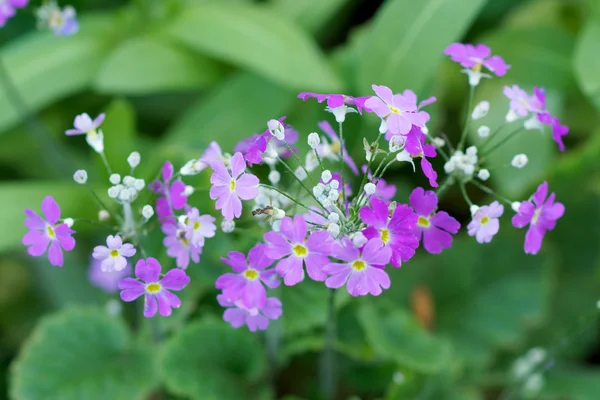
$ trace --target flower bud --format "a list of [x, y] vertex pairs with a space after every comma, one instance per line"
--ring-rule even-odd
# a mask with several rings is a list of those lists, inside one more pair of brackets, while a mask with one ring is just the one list
[[123, 186], [119, 184], [120, 185], [113, 186], [108, 189], [108, 196], [111, 198], [116, 199], [119, 195], [123, 188]]
[[76, 183], [81, 184], [85, 184], [87, 181], [87, 174], [86, 170], [77, 170], [74, 174], [73, 178]]
[[482, 118], [486, 116], [490, 108], [490, 105], [488, 101], [482, 101], [476, 105], [472, 113], [472, 118], [473, 120], [477, 120]]
[[280, 121], [273, 119], [272, 119], [268, 121], [267, 125], [268, 129], [272, 136], [273, 136], [280, 140], [284, 140], [285, 136], [284, 131], [285, 133], [285, 129], [283, 125]]
[[300, 167], [297, 167], [295, 171], [295, 174], [297, 178], [301, 181], [304, 181], [307, 177], [307, 175], [304, 169]]
[[188, 161], [180, 170], [181, 175], [186, 176], [196, 175], [201, 171], [196, 168], [198, 165], [197, 161], [199, 160], [191, 159], [193, 160]]
[[445, 146], [445, 140], [439, 137], [435, 137], [434, 139], [433, 137], [433, 143], [436, 148], [440, 148], [444, 146]]
[[356, 232], [351, 238], [354, 247], [356, 248], [360, 248], [366, 244], [368, 240], [364, 235], [362, 232]]
[[520, 208], [521, 202], [513, 202], [511, 205], [512, 210], [518, 213]]
[[387, 122], [383, 119], [382, 118], [381, 123], [379, 129], [380, 134], [384, 134], [388, 131]]
[[415, 167], [413, 159], [406, 149], [405, 149], [395, 155], [396, 161], [401, 162], [410, 162], [413, 167], [413, 172], [415, 171]]
[[471, 204], [470, 209], [471, 216], [474, 216], [480, 208], [480, 207], [476, 205], [472, 205]]
[[315, 132], [308, 134], [308, 144], [312, 149], [316, 149], [320, 143], [320, 136]]
[[67, 218], [63, 219], [63, 221], [69, 228], [73, 226], [74, 222], [75, 222], [73, 218]]
[[483, 125], [479, 127], [477, 131], [479, 137], [483, 138], [487, 138], [488, 137], [490, 133], [490, 129], [488, 126], [484, 125]]
[[144, 189], [145, 185], [145, 181], [142, 179], [135, 179], [134, 184], [133, 182], [133, 187], [138, 191], [140, 191]]
[[223, 220], [221, 224], [221, 230], [225, 233], [232, 233], [235, 228], [235, 222], [232, 220]]
[[406, 137], [402, 135], [395, 135], [390, 138], [389, 145], [389, 151], [392, 152], [396, 152], [400, 150], [405, 144], [406, 140]]
[[119, 184], [121, 179], [120, 175], [115, 173], [110, 175], [109, 180], [111, 184], [115, 185]]
[[109, 219], [110, 217], [110, 213], [106, 210], [100, 210], [98, 213], [98, 217], [99, 221], [105, 221]]
[[479, 170], [477, 175], [480, 180], [485, 181], [489, 179], [490, 175], [490, 174], [489, 170], [485, 169], [480, 169], [482, 170]]
[[194, 192], [194, 188], [192, 186], [188, 185], [186, 185], [182, 194], [187, 197], [193, 194]]
[[506, 122], [512, 122], [518, 119], [519, 117], [513, 109], [510, 109], [505, 117]]
[[269, 174], [268, 177], [269, 181], [273, 184], [275, 185], [275, 184], [279, 183], [281, 177], [280, 173], [276, 170], [272, 170]]
[[376, 192], [376, 185], [371, 182], [365, 184], [364, 189], [365, 193], [370, 196]]
[[128, 186], [134, 186], [135, 182], [135, 178], [131, 176], [125, 176], [123, 179], [123, 185]]
[[338, 224], [334, 223], [330, 223], [327, 229], [327, 230], [334, 239], [337, 239], [340, 233], [340, 227]]
[[323, 194], [324, 190], [324, 185], [320, 183], [313, 187], [313, 195], [318, 198], [319, 197]]
[[137, 152], [133, 152], [128, 156], [127, 161], [131, 168], [136, 168], [139, 164], [141, 160], [141, 157], [139, 153]]
[[340, 184], [338, 180], [333, 180], [331, 182], [330, 180], [329, 186], [332, 188], [330, 189], [338, 190], [340, 185]]
[[334, 223], [338, 223], [339, 221], [339, 215], [337, 213], [333, 212], [329, 214], [328, 219], [330, 222]]
[[328, 183], [332, 179], [332, 175], [330, 170], [324, 170], [321, 175], [321, 178], [324, 183]]
[[142, 209], [142, 215], [145, 219], [149, 219], [154, 215], [154, 211], [153, 207], [149, 205], [145, 205]]
[[465, 154], [470, 157], [476, 157], [477, 155], [477, 147], [475, 146], [471, 146], [467, 148]]
[[524, 154], [518, 154], [513, 157], [513, 158], [511, 162], [511, 165], [516, 168], [522, 168], [526, 166], [528, 162], [528, 157]]
[[286, 215], [285, 211], [281, 209], [275, 208], [273, 210], [272, 217], [277, 220], [279, 220], [283, 219]]

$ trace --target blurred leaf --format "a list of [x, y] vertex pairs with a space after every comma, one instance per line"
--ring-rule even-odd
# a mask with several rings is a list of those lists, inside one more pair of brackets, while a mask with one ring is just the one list
[[443, 57], [442, 53], [446, 46], [462, 37], [485, 3], [485, 0], [388, 0], [378, 11], [373, 22], [372, 30], [365, 39], [359, 56], [358, 69], [356, 76], [359, 93], [370, 93], [372, 83], [391, 87], [394, 92], [400, 92], [408, 88], [416, 91], [418, 95], [423, 95], [424, 86], [431, 78]]
[[312, 40], [292, 23], [281, 18], [281, 16], [263, 7], [246, 4], [207, 3], [198, 6], [185, 9], [167, 30], [168, 34], [197, 50], [222, 60], [256, 72], [286, 87], [298, 90], [340, 91], [340, 82]]
[[[100, 64], [107, 47], [103, 40], [106, 31], [110, 26], [110, 18], [106, 16], [96, 16], [89, 18], [82, 18], [80, 31], [76, 36], [57, 38], [50, 30], [34, 31], [20, 39], [10, 43], [0, 51], [0, 57], [9, 76], [29, 110], [37, 110], [65, 97], [84, 90], [91, 82]], [[24, 110], [16, 109], [13, 104], [15, 100], [10, 98], [11, 94], [4, 87], [0, 94], [0, 131], [3, 131], [20, 121], [24, 116]]]
[[283, 329], [286, 336], [293, 336], [311, 329], [317, 326], [323, 326], [327, 320], [329, 289], [324, 286], [322, 282], [316, 282], [311, 280], [307, 280], [300, 285], [297, 285], [282, 292], [284, 306], [284, 310], [282, 318], [283, 322]]
[[252, 383], [256, 383], [258, 379], [266, 370], [266, 362], [263, 350], [256, 340], [256, 336], [244, 328], [236, 330], [224, 322], [211, 319], [195, 322], [186, 326], [169, 339], [164, 345], [161, 364], [161, 372], [168, 390], [175, 394], [193, 399], [212, 400], [226, 399], [231, 400], [252, 398], [248, 392]]
[[[129, 175], [130, 167], [127, 162], [127, 158], [132, 151], [138, 150], [135, 144], [136, 126], [135, 112], [131, 104], [126, 99], [116, 99], [108, 105], [104, 112], [107, 114], [107, 118], [101, 127], [105, 136], [104, 142], [105, 144], [105, 152], [113, 172], [118, 173], [124, 176]], [[105, 171], [105, 168], [98, 156], [97, 159], [98, 170]]]
[[301, 1], [293, 0], [273, 0], [272, 5], [273, 9], [282, 15], [294, 20], [302, 28], [311, 33], [315, 33], [324, 28], [329, 21], [348, 3], [356, 0], [330, 0], [326, 1], [318, 0], [305, 0]]
[[109, 316], [100, 310], [88, 308], [86, 309], [69, 309], [42, 320], [14, 363], [11, 376], [11, 397], [17, 399], [39, 400], [56, 399], [66, 400], [95, 399], [120, 399], [127, 400], [144, 398], [155, 383], [151, 349], [144, 349], [132, 345], [129, 331], [120, 320]]
[[429, 373], [437, 371], [447, 364], [450, 358], [451, 350], [449, 343], [433, 336], [426, 331], [411, 317], [404, 310], [380, 307], [372, 303], [362, 303], [358, 313], [358, 318], [365, 332], [368, 341], [378, 356], [384, 359], [397, 362], [401, 365], [405, 365], [419, 371]]
[[554, 26], [559, 26], [562, 18], [565, 4], [562, 0], [530, 0], [522, 4], [507, 16], [504, 25], [512, 27], [527, 27], [547, 25]]
[[547, 399], [560, 400], [564, 399], [575, 400], [596, 400], [600, 391], [600, 369], [594, 368], [590, 368], [584, 369], [580, 367], [575, 367], [567, 368], [563, 367], [554, 367], [544, 374], [544, 383], [539, 398], [544, 400]]
[[177, 46], [162, 38], [153, 36], [145, 36], [131, 39], [119, 44], [108, 56], [95, 79], [94, 86], [100, 93], [136, 95], [142, 95], [148, 93], [183, 90], [192, 90], [205, 87], [217, 81], [222, 75], [219, 64], [209, 59]]
[[600, 71], [597, 66], [600, 65], [600, 42], [598, 39], [600, 36], [600, 21], [594, 20], [589, 20], [580, 33], [578, 39], [573, 63], [579, 84], [583, 91], [595, 105], [600, 110]]

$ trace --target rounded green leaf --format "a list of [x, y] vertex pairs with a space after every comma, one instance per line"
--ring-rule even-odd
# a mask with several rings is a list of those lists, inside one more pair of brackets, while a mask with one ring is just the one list
[[256, 339], [256, 335], [242, 328], [236, 330], [223, 321], [205, 320], [190, 324], [177, 333], [164, 344], [161, 365], [161, 372], [167, 389], [174, 394], [200, 400], [228, 400], [247, 399], [251, 384], [256, 382], [266, 370], [265, 352]]
[[575, 72], [580, 85], [583, 91], [592, 101], [599, 110], [600, 108], [600, 71], [598, 67], [600, 64], [600, 42], [598, 39], [600, 36], [600, 23], [596, 20], [590, 20], [582, 30], [579, 36], [575, 52], [574, 63]]
[[70, 309], [59, 314], [48, 317], [39, 324], [13, 365], [10, 381], [11, 385], [11, 398], [33, 400], [79, 400], [83, 399], [92, 400], [99, 399], [124, 400], [143, 399], [155, 383], [152, 354], [147, 350], [134, 346], [127, 328], [121, 320], [111, 317], [101, 310], [86, 308], [88, 309]]

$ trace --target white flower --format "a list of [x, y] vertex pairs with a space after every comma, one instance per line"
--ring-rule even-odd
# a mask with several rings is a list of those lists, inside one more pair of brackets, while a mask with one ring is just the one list
[[324, 170], [321, 175], [321, 178], [324, 183], [328, 183], [332, 178], [332, 175], [330, 170]]
[[92, 255], [94, 259], [102, 260], [101, 267], [102, 271], [106, 272], [119, 271], [125, 268], [127, 264], [127, 260], [126, 257], [131, 257], [136, 254], [136, 250], [132, 244], [127, 243], [123, 244], [121, 237], [117, 235], [115, 236], [109, 235], [106, 240], [108, 247], [104, 246], [97, 246], [95, 247]]
[[313, 132], [308, 135], [308, 144], [312, 149], [316, 149], [320, 143], [320, 137], [317, 132]]
[[306, 171], [301, 167], [297, 167], [295, 171], [295, 174], [297, 178], [301, 181], [304, 181], [307, 177]]
[[340, 227], [338, 224], [334, 223], [330, 223], [327, 229], [327, 230], [334, 239], [335, 239], [339, 236], [340, 232]]
[[482, 101], [476, 105], [472, 113], [472, 118], [473, 120], [477, 120], [482, 118], [486, 116], [490, 108], [490, 105], [488, 101]]
[[398, 162], [408, 162], [412, 164], [413, 168], [413, 172], [415, 172], [415, 167], [413, 159], [406, 149], [405, 149], [400, 152], [395, 157]]
[[383, 119], [382, 118], [379, 129], [380, 134], [384, 134], [388, 131], [387, 122]]
[[84, 184], [87, 182], [87, 178], [88, 178], [86, 170], [77, 170], [74, 174], [73, 178], [76, 183], [80, 184]]
[[232, 219], [231, 221], [227, 220], [223, 220], [221, 224], [221, 230], [225, 233], [232, 233], [235, 228], [235, 223]]
[[389, 151], [392, 152], [396, 152], [400, 150], [405, 144], [406, 140], [406, 137], [402, 135], [395, 135], [390, 138], [389, 145]]
[[351, 107], [345, 106], [347, 105], [344, 105], [334, 108], [326, 107], [325, 110], [333, 114], [335, 118], [338, 123], [343, 123], [345, 120], [345, 115], [348, 113], [353, 113], [351, 112], [358, 113], [356, 112], [358, 111]]
[[482, 170], [479, 170], [477, 175], [480, 180], [485, 181], [490, 178], [490, 174], [489, 170], [485, 169], [480, 169]]
[[274, 219], [279, 220], [283, 219], [286, 215], [285, 211], [281, 209], [277, 208], [274, 208], [273, 211], [272, 215]]
[[119, 184], [121, 179], [120, 175], [115, 173], [110, 175], [109, 180], [111, 184], [115, 185]]
[[100, 210], [98, 214], [98, 217], [99, 221], [105, 221], [109, 219], [110, 217], [110, 213], [106, 210]]
[[188, 197], [194, 193], [194, 188], [192, 186], [188, 185], [186, 185], [183, 192], [182, 191], [183, 196], [184, 196]]
[[454, 161], [451, 157], [444, 165], [444, 171], [448, 174], [452, 173], [455, 170], [456, 166]]
[[131, 168], [134, 168], [138, 166], [141, 160], [141, 157], [139, 153], [137, 152], [133, 152], [128, 156], [127, 161]]
[[154, 211], [153, 207], [149, 205], [145, 205], [142, 209], [142, 215], [145, 219], [149, 219], [154, 215]]
[[370, 196], [376, 192], [376, 185], [371, 182], [365, 184], [364, 189], [365, 193]]
[[474, 216], [480, 208], [479, 206], [473, 204], [473, 205], [470, 206], [470, 212], [472, 216]]
[[86, 135], [86, 141], [93, 149], [95, 151], [98, 153], [103, 153], [104, 149], [103, 137], [103, 133], [102, 130], [98, 129], [97, 131], [95, 130], [88, 131]]
[[510, 109], [507, 114], [506, 113], [505, 120], [508, 122], [512, 122], [518, 119], [519, 117], [517, 113], [512, 109]]
[[74, 222], [75, 222], [73, 218], [65, 218], [63, 221], [69, 228], [73, 226]]
[[479, 127], [477, 131], [479, 137], [484, 138], [488, 137], [490, 133], [490, 128], [488, 127], [489, 126], [483, 125]]
[[355, 248], [359, 248], [363, 246], [367, 243], [368, 239], [366, 238], [362, 232], [355, 232], [351, 237], [352, 243]]
[[279, 183], [281, 177], [280, 173], [276, 170], [271, 170], [268, 176], [269, 181], [273, 184], [275, 185], [275, 184]]
[[272, 119], [268, 121], [267, 125], [268, 129], [272, 136], [273, 136], [280, 140], [284, 140], [285, 136], [284, 131], [285, 133], [285, 129], [281, 122], [277, 120], [273, 119]]
[[511, 207], [513, 210], [514, 211], [518, 213], [519, 211], [519, 207], [520, 209], [521, 202], [513, 202], [512, 204], [511, 202]]
[[333, 212], [329, 214], [327, 219], [331, 222], [334, 223], [338, 223], [340, 218], [338, 214], [334, 212]]
[[516, 168], [522, 168], [526, 166], [528, 162], [528, 157], [524, 154], [518, 154], [513, 157], [513, 158], [511, 162], [511, 165]]
[[445, 146], [445, 140], [439, 137], [435, 137], [434, 139], [433, 137], [433, 143], [436, 148], [440, 148], [444, 146]]

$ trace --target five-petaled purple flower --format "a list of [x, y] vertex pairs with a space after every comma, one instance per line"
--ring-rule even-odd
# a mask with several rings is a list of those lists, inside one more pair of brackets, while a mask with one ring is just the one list
[[174, 169], [171, 162], [167, 161], [163, 164], [162, 171], [162, 181], [156, 180], [149, 185], [150, 190], [161, 195], [156, 201], [156, 211], [159, 221], [163, 224], [171, 224], [175, 223], [174, 213], [173, 210], [179, 210], [185, 207], [187, 203], [187, 196], [184, 195], [185, 183], [178, 179], [171, 183], [174, 173]]
[[263, 307], [259, 308], [249, 308], [245, 307], [242, 301], [238, 300], [234, 302], [227, 298], [223, 293], [216, 297], [220, 305], [227, 308], [224, 312], [223, 319], [233, 327], [236, 328], [246, 325], [250, 331], [262, 330], [266, 330], [270, 320], [277, 320], [282, 314], [282, 305], [280, 300], [276, 298], [267, 298]]
[[70, 129], [64, 132], [67, 135], [77, 135], [86, 134], [90, 132], [95, 131], [101, 125], [105, 118], [105, 114], [103, 113], [99, 114], [93, 121], [91, 118], [86, 112], [75, 117], [74, 124], [74, 129]]
[[513, 87], [505, 86], [503, 92], [506, 97], [510, 100], [510, 109], [517, 115], [521, 117], [527, 116], [530, 112], [534, 112], [538, 113], [543, 111], [546, 105], [540, 101], [539, 92], [535, 95], [530, 95], [524, 90], [517, 85], [511, 86]]
[[132, 276], [132, 268], [130, 263], [127, 263], [125, 268], [120, 270], [114, 270], [111, 272], [105, 272], [102, 268], [102, 261], [91, 257], [90, 266], [88, 272], [88, 278], [91, 284], [110, 294], [118, 292], [118, 283], [125, 278]]
[[192, 244], [199, 247], [204, 246], [205, 238], [210, 238], [215, 236], [216, 226], [214, 223], [216, 219], [212, 216], [207, 214], [205, 215], [200, 215], [197, 208], [192, 208], [185, 216], [184, 218], [186, 234], [186, 239]]
[[414, 256], [416, 248], [418, 248], [419, 241], [413, 232], [417, 222], [418, 217], [408, 205], [404, 204], [398, 204], [390, 217], [390, 212], [387, 205], [384, 201], [375, 198], [371, 198], [371, 207], [366, 206], [360, 209], [360, 218], [368, 227], [362, 232], [367, 239], [378, 238], [383, 242], [384, 246], [391, 248], [392, 252], [390, 263], [396, 267], [400, 267], [402, 263], [407, 261]]
[[202, 246], [195, 244], [188, 239], [185, 226], [178, 222], [171, 224], [162, 224], [162, 231], [166, 236], [163, 240], [163, 244], [167, 249], [167, 255], [176, 259], [176, 263], [177, 267], [185, 269], [187, 268], [191, 259], [194, 263], [198, 263], [200, 260], [200, 256], [202, 253]]
[[498, 218], [503, 214], [504, 208], [498, 201], [494, 201], [488, 206], [483, 206], [476, 211], [471, 222], [467, 226], [469, 236], [475, 236], [478, 243], [489, 243], [499, 230], [499, 222]]
[[[354, 112], [358, 111], [361, 115], [363, 110], [370, 111], [365, 105], [366, 100], [370, 97], [367, 96], [363, 97], [356, 97], [340, 94], [320, 94], [309, 92], [301, 92], [297, 97], [305, 101], [309, 98], [316, 98], [319, 103], [321, 103], [327, 99], [327, 111], [331, 112], [335, 117], [337, 122], [342, 123], [345, 119], [345, 115], [349, 112]], [[348, 107], [348, 105], [352, 106], [356, 106], [356, 110]]]
[[331, 244], [329, 232], [325, 231], [315, 231], [307, 237], [307, 224], [302, 216], [295, 216], [294, 218], [286, 217], [281, 221], [280, 232], [269, 232], [265, 234], [265, 241], [269, 242], [266, 251], [267, 256], [279, 261], [275, 270], [283, 277], [285, 285], [292, 286], [304, 280], [304, 265], [310, 278], [316, 281], [324, 281], [327, 277], [322, 268], [331, 261], [327, 258]]
[[421, 168], [424, 174], [428, 179], [431, 186], [434, 187], [438, 187], [437, 180], [437, 175], [432, 165], [426, 157], [434, 158], [437, 154], [434, 146], [430, 144], [426, 144], [425, 141], [426, 136], [419, 127], [414, 126], [408, 134], [405, 146], [406, 151], [413, 157], [421, 157]]
[[522, 228], [529, 225], [524, 244], [525, 253], [532, 254], [537, 254], [541, 247], [544, 236], [547, 230], [553, 230], [557, 220], [563, 216], [565, 209], [563, 204], [555, 201], [555, 193], [551, 193], [548, 197], [548, 182], [542, 182], [532, 197], [532, 201], [525, 201], [521, 203], [517, 215], [513, 216], [512, 223], [516, 228]]
[[72, 236], [75, 232], [68, 227], [66, 223], [59, 223], [61, 210], [52, 196], [47, 196], [42, 202], [42, 210], [46, 220], [41, 217], [31, 209], [25, 209], [25, 225], [30, 231], [25, 234], [22, 240], [23, 245], [28, 246], [28, 253], [33, 256], [42, 256], [48, 249], [48, 258], [51, 264], [62, 267], [63, 263], [63, 256], [62, 249], [69, 251], [73, 249], [75, 245], [75, 240]]
[[470, 44], [452, 43], [444, 50], [444, 54], [450, 56], [452, 61], [460, 63], [463, 67], [471, 69], [474, 73], [480, 73], [482, 66], [484, 66], [493, 73], [498, 76], [504, 76], [510, 67], [500, 56], [491, 56], [491, 51], [488, 46], [481, 44], [474, 46]]
[[134, 301], [142, 295], [145, 295], [144, 304], [144, 316], [148, 318], [153, 317], [158, 310], [160, 314], [165, 317], [170, 316], [172, 312], [172, 308], [179, 308], [181, 304], [180, 299], [169, 290], [177, 291], [182, 290], [190, 281], [190, 279], [183, 270], [175, 268], [169, 271], [160, 280], [161, 265], [156, 259], [151, 257], [146, 259], [142, 259], [138, 261], [135, 267], [135, 275], [138, 279], [130, 278], [126, 278], [121, 281], [118, 286], [121, 291], [120, 296], [123, 301], [128, 302]]
[[126, 257], [131, 257], [136, 254], [136, 250], [132, 244], [128, 243], [123, 244], [122, 238], [118, 235], [115, 236], [109, 235], [106, 240], [107, 246], [100, 245], [95, 247], [92, 256], [94, 258], [102, 261], [101, 266], [102, 270], [106, 272], [119, 271], [125, 268], [128, 262]]
[[414, 231], [418, 238], [422, 238], [424, 249], [430, 253], [435, 254], [441, 253], [443, 249], [451, 247], [453, 238], [451, 234], [456, 234], [460, 227], [460, 223], [446, 212], [441, 211], [435, 212], [438, 202], [436, 194], [432, 191], [425, 191], [422, 187], [417, 187], [411, 194], [409, 198], [411, 205], [418, 216], [417, 224]]

